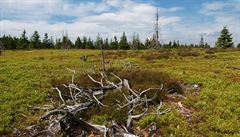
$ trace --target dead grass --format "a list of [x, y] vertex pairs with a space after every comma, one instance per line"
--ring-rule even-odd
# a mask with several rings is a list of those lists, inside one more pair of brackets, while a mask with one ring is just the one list
[[[119, 50], [120, 51], [106, 51], [104, 55], [106, 59], [107, 57], [109, 60], [109, 58], [113, 59], [122, 58], [126, 58], [127, 56], [127, 51], [123, 51]], [[100, 53], [99, 56], [101, 56]]]
[[180, 48], [179, 50], [178, 48], [177, 55], [178, 55], [182, 57], [194, 56], [195, 57], [200, 55], [201, 54], [197, 51], [190, 50], [192, 49], [190, 48]]
[[139, 57], [142, 59], [148, 60], [157, 59], [167, 59], [175, 55], [171, 52], [159, 51], [158, 53], [144, 54]]
[[205, 52], [207, 54], [215, 54], [216, 51], [210, 48], [211, 49], [206, 49]]

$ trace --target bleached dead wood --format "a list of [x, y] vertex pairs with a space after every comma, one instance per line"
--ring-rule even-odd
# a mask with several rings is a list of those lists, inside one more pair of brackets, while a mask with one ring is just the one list
[[188, 122], [191, 123], [192, 123], [192, 117], [191, 110], [184, 107], [182, 103], [180, 102], [177, 103], [178, 110], [180, 113], [181, 114], [186, 118], [187, 118]]
[[[133, 119], [139, 119], [149, 113], [147, 113], [148, 111], [148, 102], [152, 102], [155, 98], [156, 93], [152, 98], [147, 98], [146, 93], [152, 91], [156, 90], [160, 93], [163, 88], [163, 85], [160, 86], [160, 88], [149, 88], [145, 90], [139, 92], [131, 88], [131, 87], [128, 80], [126, 79], [124, 79], [123, 82], [123, 86], [129, 91], [129, 95], [127, 97], [123, 92], [123, 96], [127, 103], [126, 103], [122, 105], [118, 104], [119, 109], [121, 109], [125, 107], [128, 107], [128, 117], [126, 125], [126, 130], [130, 133], [132, 133], [132, 123]], [[134, 115], [133, 114], [134, 109], [140, 106], [145, 107], [145, 109], [142, 113]], [[170, 109], [167, 109], [163, 111], [160, 111], [160, 109], [162, 106], [162, 101], [159, 106], [156, 113], [153, 114], [161, 115], [166, 113], [170, 111]], [[117, 101], [117, 102], [121, 103], [118, 101]]]
[[[148, 114], [148, 102], [154, 101], [156, 93], [152, 98], [147, 98], [146, 94], [147, 92], [156, 91], [160, 92], [164, 86], [162, 85], [158, 88], [149, 88], [145, 90], [139, 92], [131, 88], [131, 87], [127, 79], [122, 80], [121, 78], [114, 74], [110, 73], [112, 77], [115, 77], [118, 81], [117, 83], [110, 81], [107, 76], [104, 72], [100, 72], [100, 79], [98, 80], [94, 78], [90, 75], [88, 75], [89, 79], [94, 83], [96, 83], [97, 87], [85, 87], [79, 86], [74, 82], [75, 74], [75, 70], [67, 69], [72, 72], [72, 78], [70, 84], [63, 84], [63, 86], [69, 90], [69, 97], [64, 97], [66, 96], [59, 88], [55, 87], [53, 89], [57, 91], [59, 99], [61, 100], [61, 104], [55, 108], [50, 107], [38, 108], [48, 111], [39, 119], [44, 120], [48, 120], [48, 127], [35, 135], [47, 134], [51, 135], [55, 135], [65, 129], [60, 125], [65, 124], [69, 128], [73, 123], [83, 130], [81, 133], [85, 135], [84, 131], [91, 132], [105, 136], [109, 135], [112, 136], [118, 135], [126, 137], [135, 137], [132, 131], [132, 121], [135, 119], [139, 119]], [[100, 101], [105, 97], [107, 93], [116, 90], [121, 91], [124, 88], [128, 90], [128, 94], [126, 95], [121, 92], [125, 99], [126, 103], [122, 104], [118, 101], [118, 105], [119, 109], [126, 107], [128, 107], [128, 117], [126, 125], [119, 126], [115, 123], [113, 123], [112, 127], [108, 128], [104, 126], [100, 125], [91, 124], [83, 120], [76, 117], [75, 115], [80, 111], [89, 109], [93, 105], [100, 107], [98, 108], [107, 107]], [[170, 110], [159, 111], [162, 105], [162, 101], [160, 105], [155, 114], [159, 115], [169, 112]], [[139, 114], [135, 114], [134, 111], [137, 107], [144, 107], [144, 111]], [[37, 108], [36, 106], [31, 108]]]

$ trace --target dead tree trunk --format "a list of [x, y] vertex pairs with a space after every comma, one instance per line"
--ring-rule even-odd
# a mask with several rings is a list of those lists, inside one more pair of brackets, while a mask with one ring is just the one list
[[104, 45], [100, 44], [101, 50], [101, 58], [102, 70], [105, 74], [106, 71], [105, 64], [104, 54], [103, 50], [103, 46]]

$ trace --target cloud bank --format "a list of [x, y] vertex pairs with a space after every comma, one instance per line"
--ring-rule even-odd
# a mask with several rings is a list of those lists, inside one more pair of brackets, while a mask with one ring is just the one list
[[[25, 0], [24, 2], [17, 0], [0, 0], [0, 35], [8, 34], [19, 37], [24, 28], [27, 32], [28, 36], [31, 36], [34, 30], [38, 30], [41, 36], [46, 32], [55, 38], [61, 38], [63, 31], [68, 32], [69, 37], [73, 40], [78, 36], [87, 36], [95, 38], [98, 32], [104, 37], [112, 37], [115, 35], [119, 38], [123, 32], [125, 32], [130, 39], [134, 32], [139, 34], [142, 40], [153, 35], [154, 31], [154, 24], [156, 8], [156, 5], [151, 3], [142, 1], [140, 2], [132, 0], [105, 0], [94, 2], [85, 1], [79, 2], [71, 2], [63, 0], [49, 0], [45, 1], [41, 0]], [[217, 37], [219, 30], [221, 30], [224, 25], [228, 26], [234, 37], [234, 42], [240, 42], [240, 33], [240, 18], [238, 21], [240, 10], [239, 0], [232, 0], [227, 3], [219, 2], [208, 2], [204, 3], [197, 9], [195, 14], [201, 18], [211, 18], [210, 20], [195, 22], [189, 22], [192, 18], [185, 15], [184, 13], [187, 13], [187, 4], [186, 7], [176, 5], [165, 7], [164, 5], [158, 6], [160, 17], [159, 21], [160, 27], [160, 35], [163, 42], [167, 43], [171, 40], [179, 40], [183, 43], [198, 43], [201, 34], [205, 34], [205, 41], [213, 45]], [[181, 15], [177, 13], [182, 13]]]

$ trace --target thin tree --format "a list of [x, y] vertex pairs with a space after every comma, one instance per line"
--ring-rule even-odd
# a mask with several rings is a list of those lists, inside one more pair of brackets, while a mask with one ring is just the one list
[[204, 48], [204, 42], [203, 35], [201, 35], [200, 42], [199, 41], [199, 46], [200, 48]]
[[158, 9], [157, 7], [156, 12], [155, 17], [156, 15], [154, 26], [154, 30], [155, 32], [152, 39], [151, 44], [151, 49], [159, 49], [160, 48], [159, 35], [159, 14]]
[[[96, 41], [99, 43], [96, 43], [100, 46], [101, 52], [101, 57], [102, 71], [105, 72], [106, 72], [105, 65], [104, 53], [103, 48], [103, 44], [99, 41], [101, 40]], [[100, 35], [99, 32], [97, 38], [100, 38]]]

